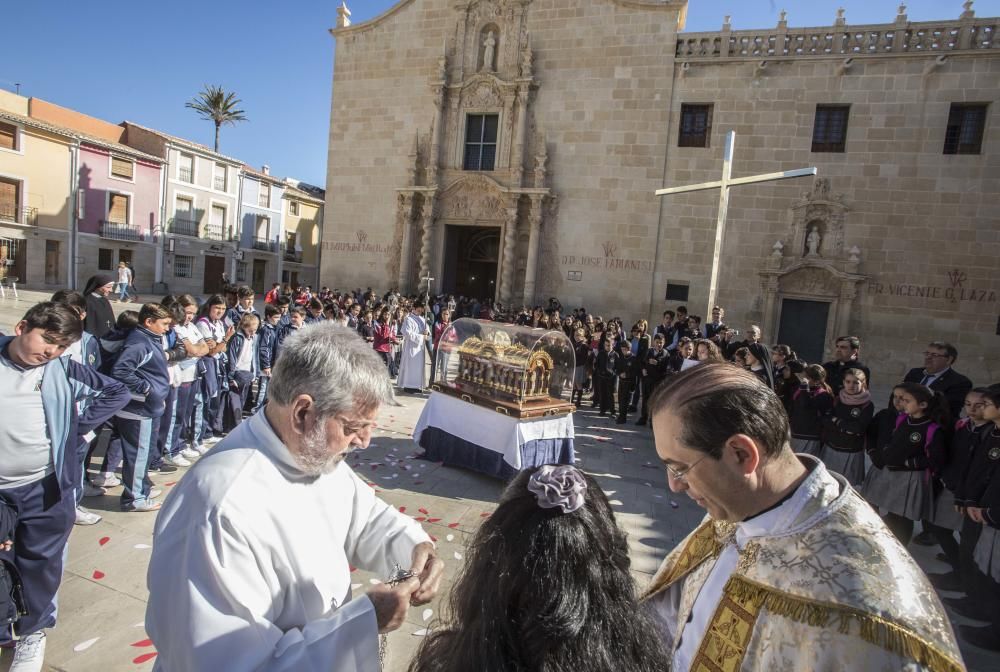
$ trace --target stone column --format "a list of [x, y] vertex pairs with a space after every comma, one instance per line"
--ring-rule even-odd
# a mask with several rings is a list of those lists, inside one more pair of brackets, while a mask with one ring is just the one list
[[437, 86], [434, 91], [435, 116], [432, 131], [427, 180], [429, 186], [437, 186], [437, 179], [440, 163], [440, 159], [444, 110], [444, 86]]
[[[502, 117], [503, 124], [498, 130], [499, 137], [498, 148], [498, 153], [496, 164], [497, 169], [506, 168], [513, 168], [514, 140], [513, 134], [515, 127], [514, 113], [515, 102], [518, 96], [516, 94], [504, 96], [504, 113]], [[521, 186], [516, 181], [514, 186]]]
[[422, 239], [420, 263], [419, 277], [417, 279], [418, 287], [418, 291], [422, 291], [427, 288], [423, 279], [429, 276], [431, 271], [431, 259], [432, 245], [435, 227], [434, 212], [434, 196], [430, 194], [426, 194], [424, 198], [422, 217]]
[[504, 237], [500, 289], [499, 296], [500, 300], [505, 306], [510, 302], [512, 295], [513, 280], [515, 269], [514, 250], [516, 242], [518, 210], [517, 203], [517, 196], [511, 199], [506, 209], [506, 217]]
[[536, 282], [540, 232], [542, 218], [543, 196], [532, 196], [530, 217], [529, 221], [530, 227], [524, 286], [523, 297], [523, 303], [528, 306], [533, 306], [535, 302], [535, 288]]
[[765, 331], [765, 337], [771, 339], [776, 342], [777, 337], [776, 310], [777, 296], [779, 285], [777, 276], [772, 275], [766, 277], [764, 284], [765, 296], [764, 311], [764, 315], [761, 326]]
[[397, 217], [402, 227], [402, 233], [397, 287], [401, 293], [409, 293], [410, 262], [412, 242], [412, 225], [411, 218], [412, 212], [413, 194], [403, 193], [399, 195], [397, 211]]
[[522, 186], [525, 142], [527, 121], [527, 106], [529, 91], [527, 85], [520, 85], [517, 94], [517, 112], [514, 144], [512, 153], [513, 181], [516, 186]]
[[849, 280], [843, 280], [839, 297], [837, 314], [835, 324], [835, 338], [850, 333], [850, 319], [853, 306], [853, 302], [857, 295], [857, 290], [853, 281]]

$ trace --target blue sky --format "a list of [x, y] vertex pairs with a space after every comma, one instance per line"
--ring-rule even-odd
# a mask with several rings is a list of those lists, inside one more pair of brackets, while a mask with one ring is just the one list
[[[273, 173], [324, 185], [334, 39], [326, 31], [335, 23], [338, 0], [303, 0], [281, 3], [258, 0], [172, 0], [168, 2], [49, 0], [6, 2], [3, 54], [0, 58], [0, 88], [12, 90], [19, 81], [22, 95], [35, 96], [117, 123], [127, 119], [211, 146], [214, 128], [183, 106], [206, 83], [217, 83], [239, 94], [250, 122], [223, 129], [220, 151], [254, 166], [270, 165]], [[686, 31], [717, 30], [726, 14], [732, 14], [735, 30], [775, 26], [780, 9], [788, 9], [790, 26], [832, 25], [838, 7], [844, 7], [849, 24], [892, 22], [899, 2], [887, 0], [690, 0]], [[910, 21], [958, 18], [962, 0], [910, 0], [907, 4]], [[347, 0], [355, 23], [374, 17], [395, 4], [395, 0]], [[979, 16], [1000, 16], [1000, 0], [977, 0], [974, 8]]]

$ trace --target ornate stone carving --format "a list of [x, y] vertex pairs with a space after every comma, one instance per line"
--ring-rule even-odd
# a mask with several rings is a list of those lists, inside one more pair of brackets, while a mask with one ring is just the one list
[[483, 44], [484, 51], [483, 54], [483, 62], [482, 69], [488, 72], [494, 72], [496, 69], [495, 65], [496, 43], [496, 34], [492, 31], [488, 31]]
[[489, 220], [494, 221], [503, 220], [507, 214], [503, 194], [494, 182], [481, 175], [472, 175], [457, 181], [448, 187], [440, 198], [440, 215], [444, 219], [471, 220]]
[[500, 294], [501, 301], [505, 304], [509, 303], [511, 299], [515, 264], [514, 253], [517, 237], [518, 209], [517, 197], [515, 196], [508, 203], [506, 210], [506, 217], [501, 275]]
[[475, 80], [464, 88], [462, 95], [463, 107], [466, 108], [489, 109], [499, 108], [503, 106], [503, 101], [504, 97], [496, 83], [483, 78]]
[[430, 275], [431, 253], [433, 238], [435, 218], [434, 213], [435, 200], [433, 195], [425, 195], [422, 214], [422, 237], [420, 255], [420, 271], [419, 278], [427, 277]]
[[780, 292], [790, 294], [814, 296], [839, 296], [841, 288], [841, 281], [829, 270], [817, 267], [805, 267], [794, 271], [780, 278]]
[[793, 255], [811, 256], [808, 241], [811, 231], [816, 230], [816, 255], [829, 259], [841, 259], [844, 255], [845, 219], [849, 209], [842, 194], [833, 193], [829, 178], [816, 178], [812, 191], [804, 193], [801, 200], [792, 207], [792, 216], [791, 229], [786, 239], [792, 241], [790, 249]]

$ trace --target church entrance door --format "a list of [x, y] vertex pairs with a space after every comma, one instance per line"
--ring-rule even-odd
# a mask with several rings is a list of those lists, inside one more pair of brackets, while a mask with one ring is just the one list
[[500, 246], [500, 227], [457, 226], [449, 225], [446, 229], [446, 241], [442, 283], [443, 290], [447, 293], [477, 298], [495, 299]]
[[825, 343], [830, 306], [830, 302], [793, 299], [782, 299], [777, 343], [786, 344], [792, 347], [800, 358], [809, 363], [822, 363]]

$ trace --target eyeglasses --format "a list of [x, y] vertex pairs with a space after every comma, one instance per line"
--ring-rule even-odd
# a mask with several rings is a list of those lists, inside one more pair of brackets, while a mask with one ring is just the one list
[[706, 454], [699, 459], [685, 469], [679, 471], [668, 465], [665, 465], [670, 478], [679, 482], [686, 483], [687, 476], [698, 464], [710, 455]]
[[925, 351], [923, 354], [924, 357], [943, 358], [947, 358], [948, 356], [947, 354], [930, 352]]

